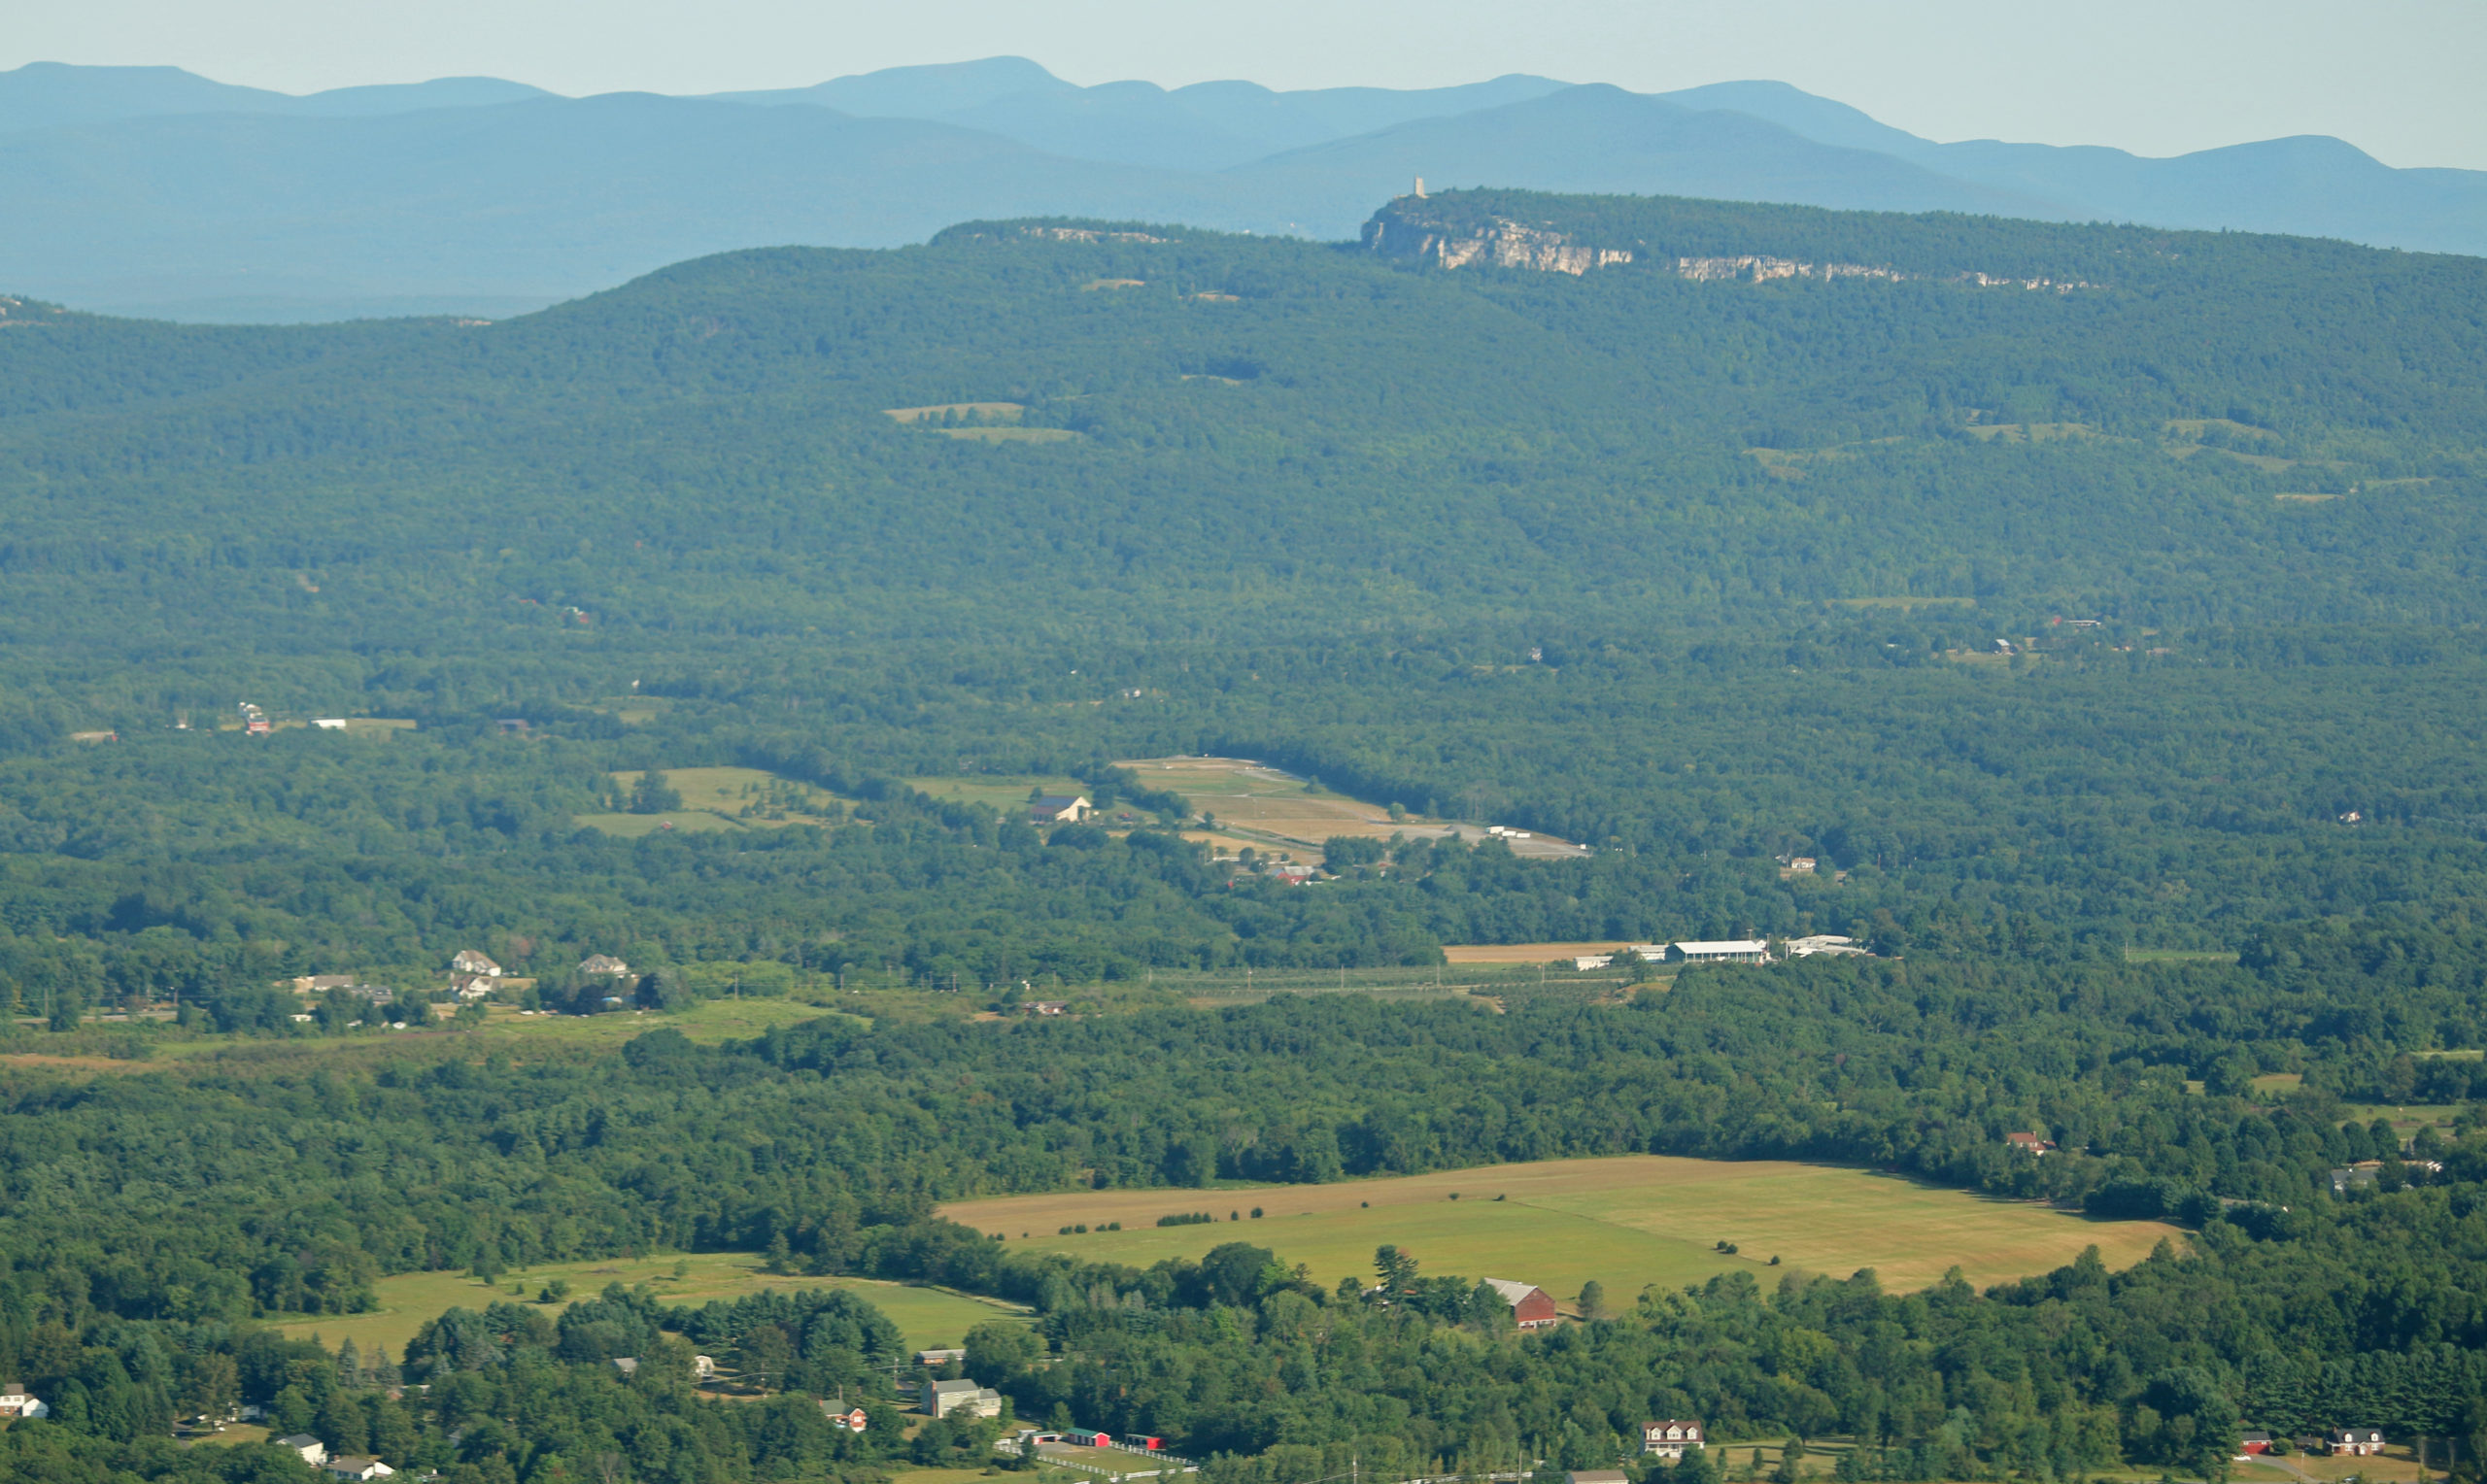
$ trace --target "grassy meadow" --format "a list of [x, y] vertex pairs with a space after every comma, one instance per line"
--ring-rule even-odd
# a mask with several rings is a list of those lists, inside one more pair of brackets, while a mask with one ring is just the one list
[[902, 780], [909, 787], [933, 798], [959, 804], [982, 804], [1004, 814], [1024, 818], [1031, 790], [1052, 794], [1086, 796], [1094, 793], [1087, 784], [1063, 776], [992, 774], [978, 775], [915, 777]]
[[570, 1284], [566, 1302], [593, 1297], [610, 1283], [650, 1286], [665, 1302], [700, 1303], [712, 1298], [732, 1298], [766, 1289], [843, 1288], [864, 1297], [899, 1326], [913, 1348], [956, 1346], [974, 1324], [1023, 1313], [1015, 1306], [940, 1290], [861, 1278], [774, 1276], [761, 1272], [762, 1258], [743, 1252], [549, 1264], [506, 1274], [494, 1286], [465, 1273], [421, 1272], [383, 1278], [377, 1285], [380, 1307], [371, 1313], [297, 1320], [279, 1327], [296, 1338], [317, 1332], [330, 1347], [351, 1336], [367, 1355], [373, 1345], [384, 1345], [396, 1357], [424, 1323], [456, 1305], [478, 1309], [497, 1299], [520, 1298], [532, 1301], [547, 1283], [558, 1278]]
[[[1348, 1274], [1370, 1276], [1375, 1247], [1391, 1242], [1414, 1254], [1429, 1272], [1525, 1279], [1567, 1302], [1592, 1278], [1623, 1301], [1651, 1283], [1674, 1287], [1738, 1268], [1766, 1280], [1791, 1269], [1842, 1276], [1872, 1266], [1891, 1290], [1923, 1288], [1957, 1264], [1972, 1283], [1991, 1283], [2061, 1266], [2094, 1242], [2114, 1267], [2140, 1261], [2160, 1239], [2182, 1240], [2178, 1229], [2156, 1222], [2096, 1222], [2033, 1203], [1996, 1200], [1871, 1171], [1780, 1162], [1726, 1163], [1651, 1156], [1514, 1164], [1336, 1185], [1068, 1193], [948, 1203], [940, 1213], [1014, 1243], [1141, 1265], [1175, 1255], [1196, 1257], [1225, 1240], [1251, 1240], [1328, 1285]], [[1158, 1216], [1207, 1210], [1216, 1218], [1209, 1225], [1155, 1228]], [[1061, 1236], [1060, 1227], [1083, 1223], [1090, 1232]], [[1733, 1257], [1717, 1251], [1720, 1240], [1739, 1246]], [[1116, 1220], [1125, 1231], [1095, 1230]]]
[[[625, 838], [636, 838], [663, 830], [714, 830], [780, 827], [792, 824], [828, 824], [842, 816], [842, 803], [830, 792], [759, 769], [740, 767], [701, 767], [664, 770], [667, 784], [681, 795], [682, 809], [651, 814], [619, 812], [574, 815], [574, 824]], [[618, 771], [610, 776], [626, 795], [641, 777], [640, 771]]]

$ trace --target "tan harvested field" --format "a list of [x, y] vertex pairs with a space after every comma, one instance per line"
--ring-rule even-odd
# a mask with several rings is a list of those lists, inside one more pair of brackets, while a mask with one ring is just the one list
[[1552, 942], [1541, 943], [1469, 945], [1445, 945], [1442, 952], [1449, 964], [1530, 964], [1571, 961], [1580, 957], [1609, 955], [1621, 951], [1627, 944], [1618, 943]]
[[151, 1062], [92, 1056], [68, 1056], [32, 1053], [0, 1054], [0, 1068], [11, 1066], [91, 1073], [138, 1072], [155, 1069]]
[[[1253, 759], [1193, 757], [1122, 760], [1115, 765], [1130, 770], [1144, 784], [1181, 793], [1197, 809], [1216, 817], [1219, 844], [1235, 849], [1245, 843], [1266, 851], [1271, 845], [1317, 848], [1330, 837], [1385, 839], [1397, 833], [1418, 840], [1455, 835], [1474, 841], [1487, 837], [1484, 827], [1410, 816], [1394, 824], [1386, 807], [1351, 797]], [[1524, 855], [1568, 856], [1582, 853], [1580, 847], [1549, 835], [1532, 834], [1532, 839], [1511, 841], [1514, 852]]]
[[1228, 836], [1265, 847], [1270, 841], [1251, 836], [1272, 836], [1315, 849], [1331, 836], [1384, 838], [1410, 826], [1392, 822], [1386, 809], [1307, 784], [1306, 780], [1250, 759], [1179, 757], [1117, 762], [1148, 787], [1172, 790], [1239, 833]]
[[[1995, 1200], [1873, 1171], [1779, 1162], [1714, 1162], [1651, 1155], [1493, 1166], [1410, 1177], [1311, 1186], [1065, 1193], [948, 1203], [939, 1213], [1020, 1245], [1144, 1265], [1174, 1255], [1196, 1257], [1223, 1241], [1249, 1239], [1326, 1283], [1370, 1271], [1374, 1248], [1391, 1242], [1413, 1253], [1430, 1272], [1526, 1279], [1567, 1301], [1591, 1278], [1624, 1300], [1648, 1284], [1682, 1285], [1729, 1269], [1776, 1278], [1769, 1265], [1841, 1276], [1871, 1266], [1892, 1290], [1924, 1287], [1955, 1265], [1981, 1285], [2054, 1268], [2095, 1242], [2111, 1266], [2128, 1266], [2181, 1231], [2156, 1222], [2098, 1222], [2028, 1202]], [[1158, 1216], [1209, 1211], [1211, 1224], [1157, 1229]], [[1060, 1227], [1085, 1223], [1088, 1234], [1060, 1235]], [[1715, 1250], [1721, 1239], [1739, 1245], [1735, 1257]], [[1116, 1220], [1125, 1231], [1097, 1231]]]

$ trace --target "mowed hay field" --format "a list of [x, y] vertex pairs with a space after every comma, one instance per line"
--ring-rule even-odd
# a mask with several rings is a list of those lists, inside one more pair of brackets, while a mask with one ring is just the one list
[[[761, 1272], [762, 1258], [748, 1253], [707, 1254], [546, 1265], [503, 1275], [495, 1287], [467, 1274], [449, 1272], [409, 1273], [382, 1279], [376, 1286], [380, 1308], [370, 1313], [303, 1319], [279, 1326], [290, 1337], [318, 1334], [330, 1347], [351, 1336], [366, 1356], [376, 1343], [397, 1358], [422, 1325], [455, 1305], [479, 1310], [495, 1300], [532, 1301], [545, 1284], [556, 1278], [566, 1280], [572, 1290], [562, 1304], [543, 1306], [549, 1317], [578, 1299], [593, 1298], [609, 1283], [648, 1284], [664, 1303], [702, 1303], [712, 1298], [733, 1298], [766, 1289], [842, 1288], [864, 1297], [901, 1328], [912, 1348], [956, 1347], [974, 1324], [1025, 1316], [1018, 1307], [939, 1290], [860, 1278], [773, 1276]], [[675, 1277], [677, 1264], [687, 1270]]]
[[1332, 836], [1385, 838], [1408, 826], [1392, 823], [1386, 809], [1317, 787], [1308, 788], [1308, 781], [1249, 759], [1180, 757], [1118, 761], [1143, 784], [1182, 794], [1196, 810], [1209, 813], [1221, 824], [1316, 848]]
[[1044, 775], [992, 775], [912, 777], [903, 780], [906, 786], [938, 800], [963, 804], [982, 804], [1009, 817], [1027, 819], [1028, 796], [1032, 790], [1058, 795], [1087, 796], [1095, 792], [1088, 785], [1070, 778]]
[[1444, 945], [1443, 952], [1448, 964], [1533, 964], [1562, 961], [1568, 966], [1571, 961], [1581, 957], [1611, 955], [1622, 951], [1627, 945], [1619, 943], [1546, 942], [1515, 944]]
[[[1329, 1285], [1347, 1273], [1370, 1279], [1375, 1247], [1391, 1242], [1414, 1255], [1427, 1272], [1529, 1280], [1566, 1303], [1592, 1278], [1621, 1300], [1650, 1284], [1678, 1286], [1736, 1268], [1767, 1280], [1791, 1268], [1839, 1276], [1872, 1266], [1888, 1289], [1920, 1289], [1958, 1265], [1972, 1283], [1985, 1284], [2049, 1270], [2095, 1243], [2112, 1267], [2129, 1265], [2181, 1231], [2161, 1222], [2097, 1222], [2032, 1203], [1995, 1200], [1873, 1171], [1778, 1162], [1726, 1163], [1649, 1155], [1491, 1166], [1403, 1178], [1308, 1186], [1070, 1193], [948, 1203], [939, 1213], [1015, 1244], [1142, 1265], [1175, 1255], [1197, 1257], [1221, 1242], [1249, 1239]], [[1159, 1215], [1210, 1211], [1210, 1225], [1155, 1228]], [[1088, 1224], [1085, 1235], [1059, 1235], [1059, 1227]], [[1714, 1250], [1721, 1239], [1739, 1245], [1736, 1257]], [[1117, 1220], [1122, 1231], [1095, 1230]]]

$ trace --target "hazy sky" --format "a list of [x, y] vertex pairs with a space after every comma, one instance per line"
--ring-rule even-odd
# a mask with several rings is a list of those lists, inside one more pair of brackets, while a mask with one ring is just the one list
[[0, 42], [0, 68], [39, 59], [93, 63], [172, 63], [226, 81], [299, 92], [351, 84], [490, 73], [570, 93], [636, 89], [678, 93], [801, 84], [891, 65], [1021, 53], [1083, 84], [1136, 77], [1166, 84], [1238, 77], [1278, 86], [1443, 84], [1517, 71], [1653, 91], [1731, 79], [1772, 78], [1839, 99], [1923, 136], [2108, 144], [2154, 155], [2295, 133], [2337, 134], [2394, 165], [2487, 165], [2487, 0], [2100, 0], [2042, 5], [2004, 0], [945, 0], [937, 4], [806, 0], [81, 0], [76, 4], [19, 4]]

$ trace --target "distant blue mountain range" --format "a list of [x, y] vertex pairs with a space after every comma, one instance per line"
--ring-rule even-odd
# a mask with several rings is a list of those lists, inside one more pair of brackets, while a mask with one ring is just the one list
[[1924, 140], [1781, 83], [1727, 83], [1656, 96], [1519, 75], [1451, 88], [1276, 91], [1247, 83], [1072, 84], [1022, 58], [999, 58], [845, 77], [806, 88], [689, 98], [627, 93], [575, 99], [483, 77], [290, 95], [221, 84], [176, 69], [30, 65], [0, 76], [0, 288], [86, 307], [199, 320], [287, 320], [400, 313], [513, 314], [710, 251], [769, 244], [897, 246], [964, 219], [1060, 213], [1342, 239], [1419, 174], [1431, 185], [1712, 197], [1908, 212], [1940, 211], [2306, 234], [2413, 250], [2487, 254], [2487, 171], [2389, 168], [2335, 138], [2299, 136], [2154, 160], [2108, 149]]

